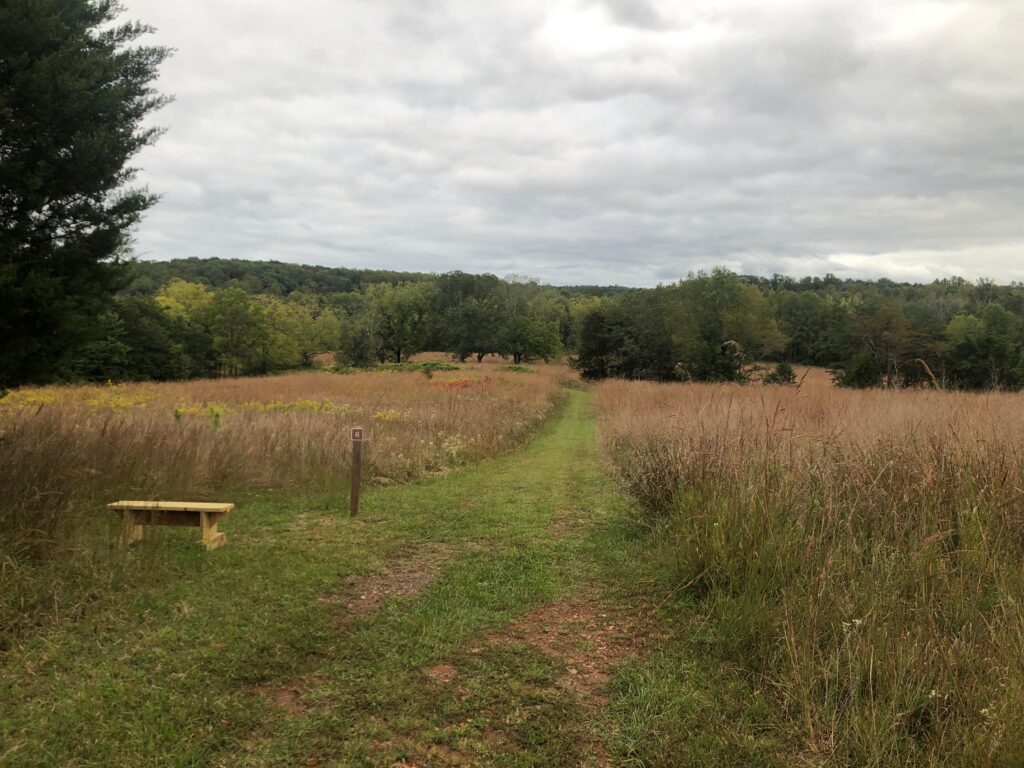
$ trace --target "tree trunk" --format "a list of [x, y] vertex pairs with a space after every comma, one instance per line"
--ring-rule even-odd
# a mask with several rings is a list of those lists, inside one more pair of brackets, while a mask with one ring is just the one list
[[486, 354], [485, 352], [478, 352], [476, 355], [476, 359], [477, 363], [481, 363], [484, 358]]

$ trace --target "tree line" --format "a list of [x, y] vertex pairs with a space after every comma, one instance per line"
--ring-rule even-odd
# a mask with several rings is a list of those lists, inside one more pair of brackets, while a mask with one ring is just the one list
[[[1024, 384], [1024, 286], [949, 279], [925, 285], [824, 278], [746, 277], [720, 268], [652, 289], [593, 287], [556, 288], [531, 280], [454, 272], [440, 275], [343, 270], [340, 279], [315, 280], [332, 268], [257, 262], [192, 260], [136, 265], [136, 277], [99, 313], [92, 338], [50, 371], [48, 379], [120, 380], [263, 374], [309, 366], [317, 353], [334, 352], [340, 365], [362, 367], [384, 362], [403, 362], [422, 350], [447, 352], [462, 362], [499, 354], [517, 363], [566, 355], [585, 378], [618, 377], [667, 381], [746, 381], [759, 361], [783, 366], [763, 379], [786, 383], [791, 363], [829, 367], [839, 385], [861, 387], [1021, 388]], [[168, 280], [153, 289], [155, 271]]]
[[[34, 381], [87, 380], [163, 380], [217, 376], [258, 375], [309, 366], [318, 353], [334, 352], [340, 365], [362, 367], [385, 362], [401, 363], [423, 350], [444, 351], [461, 360], [498, 354], [517, 362], [553, 358], [574, 344], [571, 300], [556, 290], [532, 280], [452, 273], [421, 279], [371, 283], [347, 291], [250, 293], [240, 286], [253, 284], [244, 280], [213, 288], [203, 274], [190, 271], [201, 282], [172, 277], [150, 294], [135, 281], [110, 301], [97, 316], [89, 339], [58, 359], [46, 374], [35, 377]], [[253, 262], [254, 273], [266, 265]]]
[[756, 360], [831, 368], [836, 384], [854, 387], [899, 387], [926, 386], [963, 389], [1018, 389], [1024, 386], [1024, 284], [997, 285], [988, 279], [972, 283], [956, 277], [925, 284], [902, 284], [887, 280], [841, 280], [831, 275], [798, 279], [777, 275], [770, 278], [744, 277], [718, 268], [709, 273], [699, 273], [672, 285], [598, 300], [582, 320], [578, 335], [577, 363], [584, 376], [594, 378], [609, 376], [655, 380], [744, 381]]

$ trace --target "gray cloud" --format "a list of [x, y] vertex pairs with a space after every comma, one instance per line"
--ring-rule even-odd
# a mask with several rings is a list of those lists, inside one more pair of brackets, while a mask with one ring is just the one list
[[165, 65], [160, 85], [178, 99], [156, 117], [168, 134], [139, 157], [143, 180], [164, 197], [138, 229], [138, 251], [146, 258], [219, 256], [414, 270], [517, 272], [559, 283], [595, 282], [649, 285], [722, 263], [743, 272], [875, 276], [922, 280], [953, 274], [1024, 280], [1024, 77], [1024, 49], [1016, 38], [1024, 20], [1024, 2], [846, 2], [730, 0], [682, 3], [619, 0], [493, 4], [412, 0], [372, 3], [365, 0], [234, 0], [219, 2], [128, 0], [128, 15], [158, 26], [156, 40], [178, 49]]

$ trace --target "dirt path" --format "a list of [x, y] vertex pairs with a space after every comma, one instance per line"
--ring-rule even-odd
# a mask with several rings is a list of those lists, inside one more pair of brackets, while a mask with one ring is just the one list
[[[278, 712], [266, 726], [278, 735], [296, 718], [310, 731], [338, 705], [355, 712], [355, 731], [365, 739], [358, 749], [367, 764], [395, 766], [460, 765], [613, 765], [607, 711], [617, 666], [643, 652], [651, 633], [634, 600], [627, 604], [606, 583], [615, 580], [607, 565], [621, 555], [615, 533], [604, 530], [612, 518], [621, 525], [622, 502], [600, 465], [589, 395], [571, 391], [563, 413], [523, 452], [410, 490], [389, 489], [368, 500], [367, 514], [400, 523], [414, 538], [378, 568], [348, 577], [321, 598], [333, 610], [337, 642], [302, 678], [289, 677], [277, 688], [262, 682], [256, 691]], [[338, 657], [371, 659], [375, 645], [378, 653], [364, 673], [375, 679], [357, 697], [351, 670], [339, 674]], [[306, 749], [303, 759], [318, 764], [343, 764], [332, 740], [316, 738], [320, 746]], [[396, 520], [391, 515], [420, 505], [435, 509], [434, 517]], [[265, 765], [266, 738], [238, 758]]]

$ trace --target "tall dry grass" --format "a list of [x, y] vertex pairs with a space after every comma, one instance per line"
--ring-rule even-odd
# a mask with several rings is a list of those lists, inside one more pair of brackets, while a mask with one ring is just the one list
[[33, 564], [83, 564], [87, 576], [95, 575], [95, 558], [110, 554], [99, 538], [109, 539], [109, 517], [102, 505], [119, 498], [208, 499], [261, 489], [335, 493], [341, 499], [345, 490], [351, 454], [350, 427], [364, 426], [368, 438], [363, 469], [369, 483], [396, 482], [495, 455], [514, 446], [551, 413], [561, 398], [560, 382], [567, 369], [549, 366], [529, 374], [507, 372], [496, 365], [427, 374], [418, 372], [308, 373], [272, 377], [107, 386], [70, 386], [15, 390], [0, 401], [0, 600], [0, 628], [35, 621], [40, 611], [47, 611], [47, 587], [28, 588], [38, 574]]
[[604, 382], [597, 389], [602, 440], [625, 485], [643, 502], [674, 588], [697, 602], [709, 621], [702, 636], [730, 660], [767, 683], [789, 723], [800, 732], [810, 762], [842, 766], [1024, 765], [1024, 398], [1020, 395], [836, 390], [822, 381], [799, 388]]

